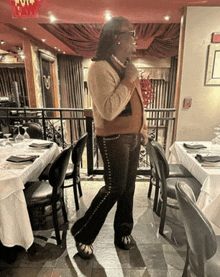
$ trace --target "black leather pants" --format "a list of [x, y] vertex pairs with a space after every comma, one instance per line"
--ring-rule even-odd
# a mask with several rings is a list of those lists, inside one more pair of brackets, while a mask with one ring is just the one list
[[116, 135], [105, 137], [101, 137], [97, 136], [97, 140], [104, 164], [104, 173], [105, 185], [99, 191], [93, 200], [85, 215], [74, 224], [71, 231], [74, 236], [76, 241], [89, 245], [94, 241], [100, 230], [106, 218], [108, 213], [117, 201], [117, 208], [114, 221], [114, 225], [115, 237], [121, 237], [126, 235], [130, 235], [133, 227], [133, 199], [135, 188], [135, 182], [139, 157], [141, 134], [124, 134], [122, 135]]

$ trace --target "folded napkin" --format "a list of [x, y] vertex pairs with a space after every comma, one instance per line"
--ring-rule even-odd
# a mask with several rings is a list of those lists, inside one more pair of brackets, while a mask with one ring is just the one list
[[6, 161], [14, 162], [17, 163], [30, 161], [32, 162], [36, 161], [34, 160], [40, 156], [38, 155], [33, 155], [29, 156], [21, 155], [19, 156], [10, 156]]
[[51, 142], [47, 143], [33, 143], [29, 145], [30, 147], [41, 148], [48, 148], [52, 147], [53, 143]]
[[220, 162], [220, 156], [203, 156], [198, 154], [194, 157], [201, 163], [205, 163], [203, 162], [207, 163], [211, 163]]
[[207, 148], [207, 147], [201, 144], [188, 144], [184, 143], [183, 145], [185, 148], [192, 149], [200, 149]]

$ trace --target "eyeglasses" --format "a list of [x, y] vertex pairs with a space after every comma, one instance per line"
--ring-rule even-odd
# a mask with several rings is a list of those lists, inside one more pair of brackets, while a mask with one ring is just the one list
[[130, 31], [118, 32], [118, 34], [129, 34], [133, 37], [135, 38], [136, 36], [136, 32], [137, 31], [134, 30]]

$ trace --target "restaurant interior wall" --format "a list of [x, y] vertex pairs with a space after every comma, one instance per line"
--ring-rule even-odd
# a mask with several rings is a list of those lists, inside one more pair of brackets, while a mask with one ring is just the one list
[[[219, 22], [220, 14], [220, 7], [187, 7], [186, 20], [186, 25], [184, 38], [183, 59], [180, 92], [180, 97], [176, 140], [182, 140], [203, 141], [214, 139], [214, 127], [220, 125], [219, 109], [220, 105], [220, 85], [215, 85], [209, 86], [205, 85], [205, 77], [208, 51], [208, 47], [211, 42], [212, 33], [216, 32], [220, 32], [220, 26]], [[187, 97], [192, 97], [192, 106], [188, 109], [183, 109], [183, 99]]]

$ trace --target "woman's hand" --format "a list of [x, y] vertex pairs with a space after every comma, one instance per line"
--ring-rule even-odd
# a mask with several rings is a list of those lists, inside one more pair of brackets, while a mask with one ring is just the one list
[[124, 79], [132, 83], [139, 77], [139, 74], [135, 66], [134, 66], [130, 61], [126, 67], [125, 71], [125, 75]]
[[148, 138], [147, 132], [145, 131], [143, 132], [142, 132], [141, 136], [142, 134], [141, 141], [141, 145], [145, 146], [147, 144], [149, 139]]

